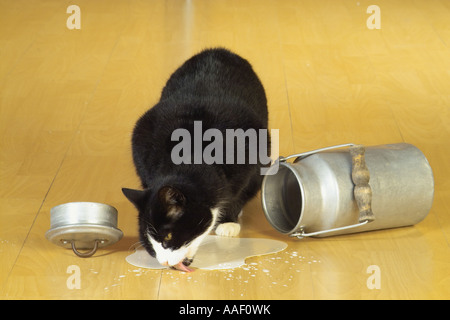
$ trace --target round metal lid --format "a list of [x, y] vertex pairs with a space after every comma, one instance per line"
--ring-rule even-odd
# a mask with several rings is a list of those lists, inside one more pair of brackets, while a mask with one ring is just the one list
[[[90, 202], [73, 202], [57, 206], [51, 209], [51, 228], [47, 231], [45, 235], [48, 240], [57, 245], [67, 248], [72, 248], [75, 254], [81, 257], [87, 257], [93, 255], [98, 247], [104, 247], [114, 244], [122, 238], [123, 234], [121, 230], [117, 228], [117, 210], [113, 207], [106, 204]], [[91, 252], [83, 253], [79, 252], [78, 249], [87, 249]]]

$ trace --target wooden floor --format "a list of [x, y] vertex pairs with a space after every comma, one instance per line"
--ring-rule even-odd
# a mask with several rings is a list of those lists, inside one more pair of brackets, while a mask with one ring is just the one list
[[[166, 1], [54, 0], [16, 1], [0, 0], [0, 298], [15, 299], [381, 299], [450, 299], [450, 2], [446, 0], [395, 1], [391, 0], [231, 1]], [[262, 237], [286, 241], [289, 248], [277, 254], [247, 259], [247, 266], [229, 271], [196, 271], [190, 274], [170, 270], [154, 271], [131, 266], [124, 260], [138, 241], [136, 211], [121, 193], [121, 187], [139, 187], [130, 155], [130, 135], [136, 119], [158, 100], [162, 87], [169, 76], [183, 61], [204, 47], [222, 46], [232, 49], [250, 61], [265, 87], [269, 103], [271, 128], [280, 129], [280, 154], [285, 155], [348, 142], [370, 145], [401, 142], [412, 143], [423, 151], [432, 166], [435, 180], [435, 196], [432, 210], [424, 221], [412, 227], [329, 238], [294, 240], [278, 233], [264, 218], [259, 196], [245, 207], [241, 237]], [[116, 244], [101, 250], [92, 258], [82, 259], [46, 240], [44, 235], [50, 224], [50, 207], [71, 201], [93, 201], [111, 204], [119, 210], [119, 226], [125, 237]], [[67, 29], [66, 22], [72, 14], [66, 12], [70, 4], [77, 4], [81, 11], [81, 29]], [[380, 7], [381, 29], [369, 30], [367, 8], [374, 3]], [[81, 288], [70, 288], [72, 273], [68, 267], [79, 266]], [[375, 274], [381, 285], [380, 289], [369, 286]], [[380, 270], [372, 275], [371, 266], [376, 265]]]

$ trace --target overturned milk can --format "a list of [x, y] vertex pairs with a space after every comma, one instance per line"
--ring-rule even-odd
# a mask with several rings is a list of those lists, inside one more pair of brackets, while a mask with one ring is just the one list
[[[279, 158], [279, 167], [273, 166], [264, 178], [261, 191], [263, 209], [266, 217], [273, 227], [282, 233], [300, 238], [311, 236], [321, 237], [413, 225], [423, 220], [431, 209], [434, 192], [434, 182], [432, 170], [426, 158], [420, 150], [411, 144], [401, 143], [366, 147], [360, 145], [348, 144], [325, 148]], [[294, 163], [286, 161], [295, 157]]]

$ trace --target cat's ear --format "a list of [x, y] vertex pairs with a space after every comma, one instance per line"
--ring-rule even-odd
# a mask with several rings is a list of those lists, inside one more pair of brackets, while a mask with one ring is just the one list
[[173, 187], [169, 186], [163, 186], [158, 192], [158, 196], [160, 201], [164, 206], [169, 207], [181, 207], [185, 205], [186, 199], [183, 193], [177, 189]]
[[138, 210], [143, 209], [145, 205], [147, 197], [147, 190], [139, 190], [124, 188], [122, 188], [122, 191], [125, 196], [135, 205]]

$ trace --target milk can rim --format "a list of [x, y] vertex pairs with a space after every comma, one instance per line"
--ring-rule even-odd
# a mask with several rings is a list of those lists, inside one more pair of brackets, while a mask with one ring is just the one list
[[306, 201], [305, 196], [305, 192], [301, 177], [299, 173], [295, 168], [294, 164], [284, 161], [280, 161], [279, 165], [287, 168], [291, 172], [293, 173], [295, 177], [300, 190], [301, 200], [301, 209], [298, 220], [296, 225], [288, 231], [285, 229], [280, 229], [278, 225], [274, 221], [271, 215], [268, 211], [266, 203], [266, 195], [265, 191], [267, 179], [273, 178], [275, 176], [280, 173], [279, 168], [277, 173], [273, 175], [268, 174], [264, 178], [262, 183], [261, 192], [261, 196], [263, 211], [267, 219], [272, 226], [278, 231], [283, 234], [289, 235], [294, 233], [298, 231], [301, 227], [301, 223], [303, 219], [303, 215]]

